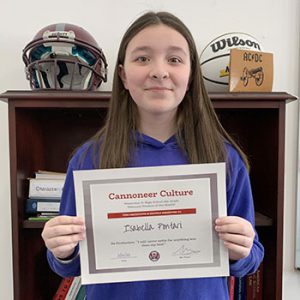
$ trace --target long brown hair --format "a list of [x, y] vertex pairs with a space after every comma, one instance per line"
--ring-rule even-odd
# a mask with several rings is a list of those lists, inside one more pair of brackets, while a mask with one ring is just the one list
[[[194, 40], [188, 28], [184, 25], [182, 21], [175, 16], [167, 12], [148, 12], [137, 19], [126, 31], [120, 44], [117, 60], [114, 73], [112, 93], [106, 123], [93, 138], [94, 144], [98, 145], [95, 152], [95, 156], [100, 157], [99, 164], [99, 168], [109, 168], [126, 167], [128, 163], [135, 144], [133, 133], [137, 131], [139, 119], [137, 106], [124, 86], [118, 72], [119, 64], [123, 65], [128, 44], [134, 36], [146, 27], [163, 24], [172, 28], [179, 32], [186, 40], [189, 47], [191, 64], [191, 68], [189, 88], [177, 111], [177, 142], [185, 152], [190, 163], [210, 163], [226, 161], [226, 154], [224, 142], [227, 141], [235, 147], [248, 167], [248, 162], [246, 156], [221, 125], [218, 119], [209, 97], [205, 89], [200, 66], [198, 54]], [[99, 142], [101, 145], [99, 149]]]

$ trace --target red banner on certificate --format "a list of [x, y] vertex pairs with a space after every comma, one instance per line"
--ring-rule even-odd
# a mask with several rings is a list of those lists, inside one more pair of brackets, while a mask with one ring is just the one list
[[108, 213], [107, 217], [110, 219], [113, 218], [124, 218], [141, 217], [145, 217], [169, 215], [189, 214], [194, 214], [196, 213], [196, 209], [194, 208], [190, 209], [183, 209], [177, 210], [179, 209], [171, 210], [164, 210], [148, 211], [128, 212], [112, 213]]

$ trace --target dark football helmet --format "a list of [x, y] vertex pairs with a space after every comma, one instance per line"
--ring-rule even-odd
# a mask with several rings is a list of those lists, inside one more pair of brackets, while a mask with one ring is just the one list
[[107, 82], [107, 63], [103, 52], [93, 37], [84, 29], [76, 25], [60, 23], [62, 24], [53, 24], [45, 27], [38, 32], [30, 43], [23, 49], [23, 60], [26, 66], [26, 75], [32, 89], [43, 89], [84, 90], [94, 90], [98, 88], [102, 82]]

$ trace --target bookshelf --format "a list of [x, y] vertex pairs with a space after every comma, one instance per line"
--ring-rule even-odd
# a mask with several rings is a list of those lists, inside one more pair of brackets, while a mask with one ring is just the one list
[[[8, 91], [0, 95], [1, 100], [8, 103], [9, 125], [12, 226], [13, 255], [14, 299], [52, 299], [60, 282], [61, 278], [53, 273], [48, 266], [45, 254], [46, 250], [41, 237], [41, 233], [44, 223], [28, 221], [24, 211], [24, 207], [28, 192], [28, 182], [27, 178], [33, 176], [34, 172], [40, 169], [62, 172], [66, 171], [68, 160], [74, 149], [95, 133], [104, 121], [110, 96], [109, 92], [13, 91]], [[284, 192], [284, 154], [285, 112], [286, 104], [297, 98], [286, 93], [214, 93], [210, 95], [217, 113], [223, 125], [248, 154], [251, 165], [251, 178], [257, 216], [257, 230], [265, 249], [264, 268], [269, 271], [263, 273], [263, 299], [281, 299], [282, 289], [283, 222]]]

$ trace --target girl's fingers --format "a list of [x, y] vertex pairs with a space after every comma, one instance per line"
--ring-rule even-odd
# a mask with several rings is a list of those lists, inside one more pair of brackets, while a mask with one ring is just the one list
[[48, 221], [45, 225], [42, 233], [42, 237], [44, 240], [46, 246], [56, 257], [63, 258], [70, 256], [73, 252], [78, 242], [85, 238], [85, 227], [84, 220], [80, 217], [62, 216], [58, 216]]
[[215, 224], [216, 224], [215, 229], [219, 236], [224, 242], [225, 247], [229, 249], [229, 258], [233, 260], [238, 260], [248, 256], [250, 252], [252, 247], [255, 234], [252, 224], [247, 220], [239, 217], [233, 216], [226, 216], [228, 217], [223, 217], [216, 219]]
[[225, 247], [228, 249], [229, 253], [229, 258], [232, 260], [238, 260], [248, 256], [250, 252], [250, 249], [239, 245], [227, 242], [224, 242]]
[[217, 232], [224, 233], [230, 233], [234, 234], [243, 235], [251, 237], [255, 234], [254, 233], [251, 225], [251, 227], [247, 226], [244, 226], [240, 224], [231, 224], [229, 225], [225, 225], [219, 226], [218, 224], [215, 228]]
[[81, 233], [85, 232], [85, 228], [84, 225], [59, 225], [48, 229], [48, 238], [63, 236], [66, 236]]
[[46, 224], [50, 227], [51, 227], [59, 225], [69, 225], [73, 224], [78, 225], [83, 225], [84, 223], [84, 221], [82, 217], [74, 216], [57, 216], [57, 217], [50, 219]]
[[60, 216], [52, 219], [47, 222], [44, 227], [42, 234], [42, 236], [45, 241], [52, 238], [68, 235], [82, 233], [85, 231], [85, 227], [83, 219], [78, 217]]
[[228, 233], [219, 233], [219, 237], [225, 242], [230, 243], [244, 247], [249, 248], [251, 248], [253, 243], [253, 239], [249, 237], [241, 235], [232, 234]]
[[60, 246], [51, 250], [54, 256], [58, 258], [64, 258], [69, 256], [73, 253], [75, 248], [77, 244], [78, 243], [73, 243], [75, 244], [68, 244]]
[[216, 223], [215, 230], [220, 233], [230, 233], [239, 235], [246, 236], [253, 238], [255, 234], [251, 223], [248, 221], [242, 218], [234, 216], [230, 216], [226, 217], [218, 218], [215, 223]]
[[61, 236], [50, 239], [47, 240], [46, 244], [47, 248], [52, 250], [52, 251], [57, 248], [62, 247], [69, 245], [77, 245], [79, 241], [83, 240], [85, 238], [85, 234], [83, 233], [79, 233], [81, 234], [74, 234], [65, 236]]

